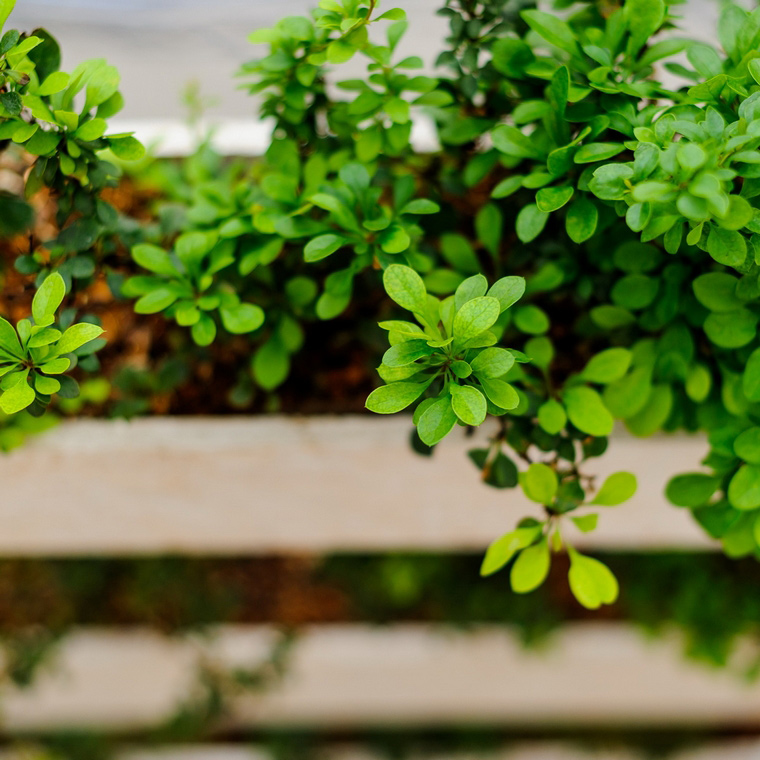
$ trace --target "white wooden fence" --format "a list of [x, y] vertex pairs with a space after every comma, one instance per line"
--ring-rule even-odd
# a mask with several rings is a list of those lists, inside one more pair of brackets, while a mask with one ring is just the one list
[[[243, 554], [277, 552], [377, 551], [394, 549], [481, 550], [523, 516], [541, 511], [516, 489], [497, 490], [479, 482], [479, 473], [464, 452], [485, 444], [486, 438], [451, 435], [429, 459], [412, 453], [407, 442], [411, 424], [407, 418], [333, 417], [329, 418], [157, 418], [112, 422], [85, 420], [69, 422], [0, 459], [0, 553], [16, 555], [118, 555], [169, 552], [189, 554]], [[621, 468], [639, 474], [639, 492], [627, 505], [601, 509], [599, 529], [592, 534], [566, 533], [579, 547], [613, 549], [708, 548], [712, 545], [687, 511], [670, 506], [662, 495], [666, 481], [677, 472], [697, 470], [708, 447], [702, 437], [662, 436], [642, 441], [621, 434], [612, 441], [607, 455], [584, 466], [584, 471], [604, 476]]]
[[[281, 552], [383, 551], [391, 549], [478, 550], [534, 508], [516, 490], [500, 491], [483, 485], [464, 452], [479, 441], [458, 435], [440, 445], [432, 458], [417, 457], [408, 449], [409, 420], [361, 417], [295, 419], [263, 418], [162, 418], [131, 422], [81, 421], [68, 423], [32, 441], [27, 448], [0, 459], [0, 554], [22, 556], [141, 555], [167, 552], [224, 555]], [[304, 726], [315, 728], [357, 728], [387, 725], [440, 726], [455, 724], [700, 727], [760, 726], [760, 686], [744, 682], [735, 673], [714, 670], [684, 661], [677, 636], [651, 640], [624, 624], [578, 623], [565, 626], [540, 651], [524, 650], [507, 629], [484, 626], [465, 632], [420, 624], [312, 626], [299, 633], [284, 679], [269, 690], [237, 699], [230, 724], [243, 727]], [[3, 723], [14, 732], [70, 727], [126, 730], [158, 724], [193, 690], [199, 663], [252, 667], [268, 655], [277, 634], [271, 626], [223, 626], [203, 637], [167, 638], [146, 629], [81, 628], [70, 634], [30, 689], [2, 694]], [[585, 468], [601, 477], [622, 468], [639, 474], [640, 491], [628, 505], [602, 511], [598, 532], [572, 536], [579, 546], [604, 549], [713, 548], [686, 511], [668, 506], [662, 494], [665, 481], [676, 472], [698, 469], [707, 444], [700, 438], [664, 436], [642, 441], [616, 434], [608, 453]], [[247, 760], [260, 755], [232, 747], [208, 750], [203, 747], [167, 755], [139, 750], [125, 752], [125, 760]], [[504, 760], [571, 760], [574, 750], [540, 747], [505, 752]], [[727, 760], [760, 756], [759, 746], [745, 745], [719, 750]], [[626, 760], [630, 755], [611, 754], [581, 756]]]

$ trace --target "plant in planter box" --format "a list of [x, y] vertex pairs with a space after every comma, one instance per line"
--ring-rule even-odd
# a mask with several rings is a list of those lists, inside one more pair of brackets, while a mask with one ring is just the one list
[[[283, 384], [312, 324], [355, 316], [364, 303], [374, 303], [390, 345], [378, 372], [386, 383], [371, 394], [366, 405], [382, 414], [413, 408], [421, 448], [437, 445], [455, 426], [477, 426], [494, 416], [497, 429], [488, 446], [470, 452], [486, 483], [499, 488], [519, 487], [544, 510], [544, 519], [525, 519], [489, 547], [482, 568], [484, 575], [510, 565], [512, 588], [526, 593], [544, 582], [554, 551], [568, 550], [570, 586], [580, 602], [591, 609], [615, 600], [618, 582], [605, 566], [571, 547], [565, 525], [593, 531], [601, 508], [619, 505], [635, 492], [636, 477], [623, 471], [598, 484], [587, 461], [604, 453], [617, 418], [636, 436], [681, 429], [706, 431], [714, 448], [705, 462], [710, 471], [679, 476], [667, 488], [672, 502], [689, 508], [732, 557], [758, 553], [760, 494], [758, 355], [757, 173], [760, 113], [760, 14], [726, 6], [719, 27], [721, 50], [674, 35], [677, 20], [664, 0], [628, 0], [616, 6], [581, 3], [549, 13], [529, 6], [449, 0], [441, 11], [452, 28], [435, 77], [420, 73], [422, 60], [398, 52], [407, 26], [401, 9], [380, 10], [375, 1], [323, 0], [311, 17], [291, 17], [251, 37], [269, 50], [242, 69], [275, 127], [272, 144], [261, 162], [217, 171], [205, 148], [193, 165], [192, 185], [132, 249], [132, 263], [116, 267], [127, 278], [120, 291], [142, 314], [162, 314], [174, 324], [172, 336], [195, 356], [225, 356], [247, 382], [271, 393]], [[416, 117], [434, 123], [441, 151], [418, 155], [410, 141]], [[343, 80], [331, 71], [353, 58], [366, 61], [366, 76]], [[383, 284], [391, 302], [377, 298]]]
[[[607, 7], [582, 2], [557, 15], [530, 7], [518, 12], [505, 3], [476, 4], [452, 0], [440, 11], [450, 21], [451, 35], [438, 63], [454, 73], [437, 79], [406, 74], [423, 62], [395, 54], [406, 25], [398, 8], [377, 16], [375, 3], [323, 1], [312, 18], [285, 19], [273, 29], [254, 32], [253, 42], [268, 42], [271, 52], [244, 68], [258, 77], [251, 91], [265, 94], [263, 113], [276, 119], [274, 146], [287, 144], [303, 166], [341, 160], [363, 165], [362, 187], [377, 187], [376, 199], [405, 182], [408, 201], [430, 212], [410, 235], [397, 232], [391, 206], [369, 219], [357, 205], [356, 180], [324, 174], [315, 193], [305, 183], [299, 201], [266, 216], [266, 232], [284, 237], [283, 255], [342, 262], [326, 278], [322, 297], [337, 305], [316, 315], [326, 319], [350, 300], [344, 281], [362, 271], [367, 254], [383, 272], [387, 294], [416, 319], [384, 321], [391, 345], [379, 370], [386, 384], [370, 395], [367, 406], [389, 414], [417, 404], [414, 417], [422, 443], [435, 445], [456, 425], [478, 425], [490, 414], [499, 418], [499, 431], [489, 447], [471, 452], [486, 481], [500, 488], [519, 484], [529, 498], [545, 506], [546, 520], [527, 519], [488, 548], [482, 571], [490, 574], [513, 560], [510, 579], [516, 591], [530, 591], [546, 578], [552, 550], [569, 549], [571, 589], [590, 608], [615, 600], [618, 585], [607, 568], [571, 548], [559, 528], [570, 519], [582, 530], [593, 530], [598, 514], [580, 508], [616, 506], [634, 494], [635, 475], [618, 472], [599, 487], [581, 469], [588, 458], [603, 454], [616, 417], [635, 435], [646, 436], [660, 430], [707, 430], [714, 449], [705, 462], [711, 472], [678, 476], [667, 489], [673, 503], [694, 509], [695, 517], [734, 557], [758, 552], [760, 495], [757, 327], [759, 214], [755, 207], [760, 141], [760, 14], [726, 6], [719, 25], [720, 50], [673, 35], [676, 20], [664, 0], [633, 0]], [[410, 146], [411, 114], [424, 110], [436, 122], [441, 154], [416, 156]], [[367, 59], [367, 77], [336, 82], [350, 96], [334, 102], [326, 85], [326, 68], [356, 56]], [[375, 20], [387, 22], [385, 45], [368, 32]], [[665, 68], [680, 81], [665, 85], [658, 74]], [[514, 453], [528, 465], [518, 475]], [[688, 65], [672, 60], [684, 51]], [[335, 299], [335, 276], [343, 288]]]
[[[76, 292], [95, 282], [103, 258], [115, 249], [116, 241], [130, 226], [102, 196], [103, 190], [116, 184], [120, 169], [101, 155], [104, 148], [125, 160], [139, 157], [144, 149], [129, 133], [106, 136], [106, 119], [122, 108], [118, 72], [101, 59], [83, 62], [70, 74], [61, 71], [59, 46], [47, 31], [39, 29], [29, 35], [7, 28], [0, 38], [0, 147], [18, 179], [16, 192], [0, 191], [0, 212], [4, 252], [11, 255], [17, 275], [33, 275], [37, 289], [31, 302], [31, 317], [18, 320], [15, 326], [0, 317], [0, 411], [10, 416], [23, 410], [40, 417], [54, 395], [70, 399], [79, 395], [78, 383], [65, 373], [79, 363], [90, 372], [99, 369], [94, 353], [104, 344], [97, 318], [89, 313], [77, 320]], [[0, 31], [14, 7], [14, 0], [0, 1]], [[55, 317], [68, 292], [71, 305]]]

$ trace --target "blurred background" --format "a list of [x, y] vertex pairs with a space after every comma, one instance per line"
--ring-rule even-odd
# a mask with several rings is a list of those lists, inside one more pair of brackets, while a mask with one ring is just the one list
[[[253, 118], [254, 111], [251, 99], [236, 88], [235, 74], [242, 62], [254, 56], [254, 49], [246, 39], [251, 31], [269, 26], [284, 16], [302, 14], [314, 5], [307, 0], [216, 0], [210, 3], [199, 0], [58, 0], [54, 2], [19, 0], [14, 15], [15, 23], [22, 27], [49, 26], [60, 41], [63, 51], [63, 68], [70, 67], [87, 58], [105, 57], [120, 70], [126, 105], [119, 117], [127, 119], [182, 119], [185, 115], [181, 95], [190, 81], [197, 81], [201, 95], [213, 100], [208, 109], [208, 116], [217, 119]], [[437, 0], [402, 0], [396, 4], [406, 9], [411, 30], [403, 41], [404, 53], [418, 55], [430, 66], [434, 62], [447, 29], [446, 21], [435, 13], [438, 6]], [[683, 8], [683, 29], [692, 37], [712, 41], [717, 20], [718, 0], [690, 0]]]
[[[150, 549], [66, 558], [42, 550], [0, 560], [0, 635], [5, 647], [4, 760], [111, 760], [296, 760], [300, 758], [498, 758], [502, 760], [640, 760], [653, 756], [684, 760], [747, 760], [760, 757], [760, 574], [754, 561], [733, 562], [694, 545], [690, 537], [645, 555], [602, 548], [625, 593], [619, 604], [602, 614], [585, 614], [568, 596], [561, 561], [545, 588], [527, 598], [511, 595], [505, 578], [478, 579], [480, 553], [473, 550], [353, 551], [347, 546], [288, 554], [264, 549], [254, 556], [198, 549], [187, 556], [155, 556]], [[202, 104], [205, 118], [228, 134], [227, 152], [255, 153], [265, 137], [255, 119], [255, 101], [236, 87], [235, 71], [255, 53], [247, 33], [309, 9], [308, 0], [19, 0], [12, 19], [18, 28], [47, 27], [62, 43], [64, 71], [87, 58], [104, 57], [119, 68], [126, 105], [117, 122], [148, 140], [182, 131], [190, 101]], [[398, 0], [411, 21], [403, 52], [421, 56], [430, 69], [447, 28], [434, 0]], [[683, 29], [691, 37], [713, 41], [718, 5], [712, 0], [692, 0], [683, 7]], [[181, 451], [169, 462], [160, 440], [144, 456], [165, 467], [187, 467], [191, 457]], [[101, 452], [104, 467], [117, 468], [134, 453], [135, 444]], [[159, 537], [174, 514], [157, 511], [149, 525]], [[181, 154], [191, 143], [184, 132], [165, 152]], [[264, 456], [268, 441], [237, 451], [240, 456]], [[98, 436], [85, 427], [80, 444], [97, 451]], [[54, 446], [41, 453], [54, 463], [64, 456]], [[310, 457], [314, 443], [308, 436], [298, 443]], [[235, 455], [225, 449], [216, 455], [221, 461]], [[408, 459], [403, 439], [393, 438]], [[103, 518], [93, 511], [83, 523]]]

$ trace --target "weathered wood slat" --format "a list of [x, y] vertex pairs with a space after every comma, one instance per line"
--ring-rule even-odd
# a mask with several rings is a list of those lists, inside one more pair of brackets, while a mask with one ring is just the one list
[[[496, 490], [479, 482], [479, 475], [464, 453], [478, 443], [461, 433], [442, 443], [432, 458], [416, 456], [407, 445], [410, 423], [406, 418], [338, 417], [334, 418], [150, 418], [130, 422], [85, 420], [67, 423], [31, 442], [27, 447], [0, 458], [0, 479], [4, 488], [0, 504], [0, 553], [16, 555], [141, 554], [162, 552], [233, 554], [237, 553], [367, 551], [393, 549], [480, 550], [524, 515], [540, 511], [516, 490]], [[696, 468], [707, 447], [702, 438], [663, 436], [642, 441], [620, 434], [602, 459], [590, 461], [584, 469], [602, 476], [622, 468], [638, 473], [640, 486], [637, 496], [623, 507], [601, 509], [600, 528], [588, 536], [568, 528], [567, 534], [578, 546], [638, 550], [668, 547], [705, 548], [712, 546], [687, 512], [666, 504], [663, 487], [671, 475]]]
[[[510, 630], [485, 627], [466, 632], [408, 624], [379, 628], [351, 625], [319, 626], [306, 629], [294, 646], [283, 682], [259, 694], [248, 694], [234, 702], [234, 726], [310, 726], [318, 728], [468, 724], [601, 726], [605, 725], [690, 726], [709, 727], [760, 726], [760, 685], [749, 685], [737, 675], [685, 662], [676, 640], [649, 640], [625, 624], [568, 624], [540, 651], [525, 651]], [[223, 667], [254, 667], [266, 657], [277, 634], [269, 627], [222, 627], [214, 639], [167, 639], [147, 631], [79, 630], [64, 641], [56, 662], [27, 690], [2, 694], [5, 723], [9, 730], [37, 730], [64, 727], [123, 729], [145, 727], [167, 718], [191, 690], [199, 657]]]
[[[649, 756], [626, 749], [610, 750], [583, 748], [567, 743], [527, 743], [522, 745], [506, 747], [502, 750], [487, 750], [463, 753], [436, 755], [416, 754], [410, 755], [410, 760], [647, 760]], [[274, 756], [262, 748], [217, 744], [213, 745], [180, 745], [162, 748], [126, 748], [116, 756], [116, 760], [274, 760]], [[760, 755], [760, 743], [750, 740], [734, 740], [678, 752], [668, 756], [668, 760], [756, 760]], [[336, 745], [326, 747], [323, 756], [333, 760], [387, 760], [387, 756], [358, 747]], [[0, 753], [0, 760], [30, 760], [29, 756], [15, 752]]]

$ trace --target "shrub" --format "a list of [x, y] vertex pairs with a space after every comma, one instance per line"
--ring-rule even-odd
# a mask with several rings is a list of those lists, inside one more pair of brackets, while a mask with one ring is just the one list
[[[618, 472], [599, 486], [585, 463], [605, 452], [616, 418], [636, 437], [681, 429], [707, 432], [712, 447], [703, 471], [677, 476], [666, 491], [674, 505], [686, 507], [732, 558], [760, 552], [760, 344], [757, 340], [760, 238], [760, 13], [725, 5], [718, 30], [721, 49], [679, 37], [672, 9], [664, 0], [628, 0], [618, 5], [557, 2], [554, 13], [500, 1], [448, 0], [440, 12], [451, 24], [446, 48], [438, 58], [439, 78], [420, 74], [422, 60], [397, 53], [407, 26], [402, 9], [380, 10], [374, 0], [322, 0], [311, 17], [290, 17], [250, 37], [267, 50], [242, 69], [274, 129], [271, 145], [260, 163], [222, 167], [205, 145], [189, 165], [190, 186], [172, 189], [174, 204], [132, 249], [132, 277], [111, 282], [143, 314], [159, 313], [181, 326], [197, 346], [240, 345], [256, 386], [270, 393], [283, 385], [309, 323], [356, 316], [383, 284], [392, 302], [379, 306], [390, 346], [378, 371], [384, 383], [366, 401], [372, 411], [391, 414], [413, 406], [420, 450], [435, 445], [456, 426], [478, 426], [491, 416], [499, 423], [488, 447], [470, 452], [486, 483], [499, 488], [519, 487], [544, 509], [544, 520], [527, 519], [490, 545], [481, 571], [488, 575], [511, 563], [511, 586], [521, 593], [537, 588], [548, 574], [552, 552], [568, 549], [570, 589], [590, 609], [615, 600], [618, 582], [604, 564], [576, 552], [561, 531], [569, 520], [584, 532], [595, 528], [599, 508], [617, 506], [635, 492], [636, 476]], [[127, 159], [138, 154], [131, 137], [102, 137], [116, 95], [110, 68], [86, 66], [51, 95], [29, 48], [21, 79], [8, 79], [1, 130], [34, 153], [33, 121], [48, 116], [52, 143], [30, 174], [32, 193], [42, 180], [60, 193], [60, 234], [52, 250], [76, 256], [23, 261], [23, 266], [60, 269], [111, 231], [97, 193], [111, 174], [96, 152], [105, 147]], [[431, 125], [441, 150], [420, 154], [411, 141], [414, 123]], [[366, 76], [341, 80], [332, 70], [357, 56], [366, 62]], [[81, 116], [67, 116], [70, 99], [91, 76]]]
[[[78, 283], [92, 282], [97, 270], [97, 254], [115, 245], [114, 238], [124, 227], [115, 209], [100, 196], [104, 188], [115, 185], [120, 170], [101, 155], [104, 148], [125, 159], [138, 158], [144, 149], [131, 134], [106, 136], [106, 119], [120, 110], [123, 101], [118, 91], [119, 73], [102, 59], [83, 62], [70, 75], [60, 70], [60, 49], [54, 38], [42, 28], [28, 35], [9, 28], [0, 37], [0, 148], [12, 157], [23, 194], [0, 191], [0, 233], [7, 238], [22, 234], [28, 250], [15, 257], [15, 268], [20, 274], [34, 275], [38, 287], [31, 303], [31, 318], [20, 319], [15, 327], [0, 317], [0, 410], [8, 416], [25, 410], [40, 417], [55, 393], [62, 398], [75, 398], [80, 391], [75, 380], [64, 374], [81, 361], [94, 371], [98, 366], [93, 354], [105, 343], [98, 339], [103, 331], [90, 314], [77, 323], [76, 308], [68, 308], [55, 317], [67, 293]], [[45, 237], [36, 236], [34, 203], [40, 204], [49, 199], [55, 219], [42, 226]], [[14, 7], [14, 0], [0, 1], [0, 32]], [[3, 448], [19, 442], [16, 436], [3, 436]]]

